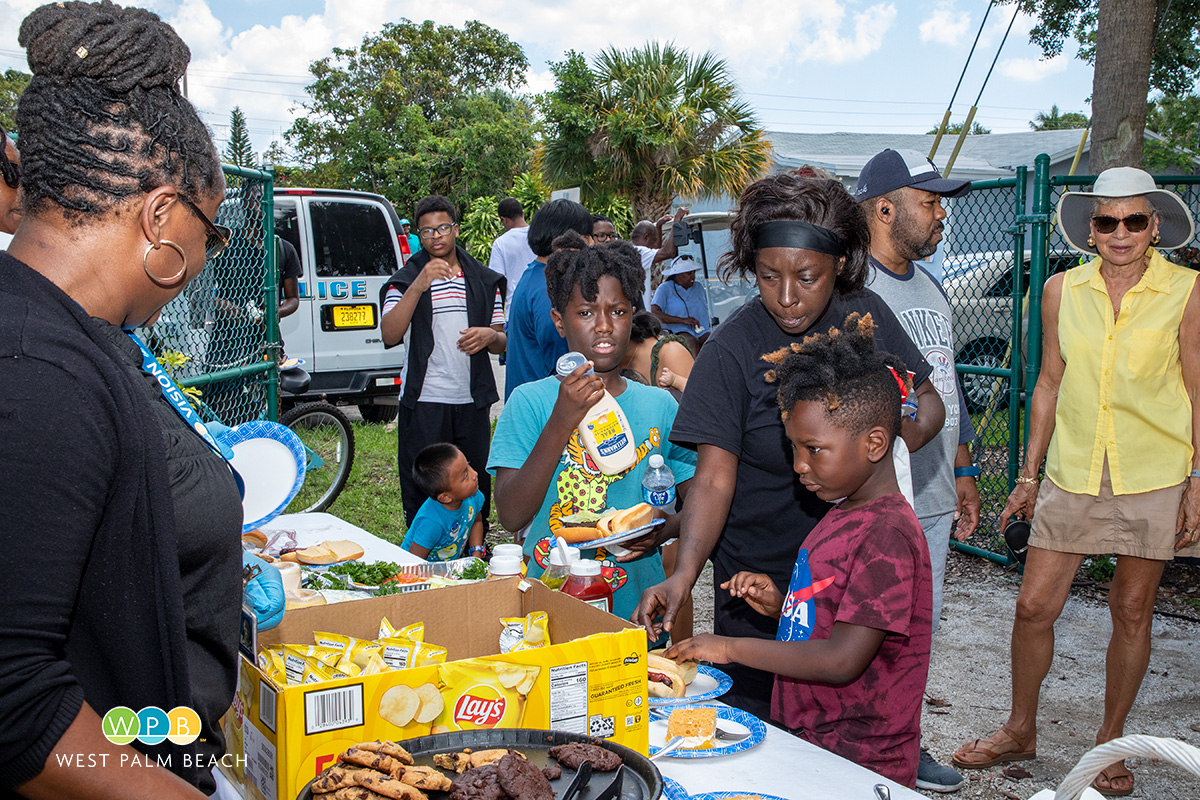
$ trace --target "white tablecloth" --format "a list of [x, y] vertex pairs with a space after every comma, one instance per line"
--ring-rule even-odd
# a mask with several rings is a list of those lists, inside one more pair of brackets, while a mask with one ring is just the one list
[[273, 531], [290, 530], [295, 531], [297, 543], [303, 547], [313, 546], [327, 540], [351, 540], [363, 548], [364, 556], [359, 560], [365, 563], [388, 561], [403, 564], [424, 564], [424, 560], [401, 548], [329, 513], [314, 512], [301, 514], [283, 514], [261, 528], [269, 537]]

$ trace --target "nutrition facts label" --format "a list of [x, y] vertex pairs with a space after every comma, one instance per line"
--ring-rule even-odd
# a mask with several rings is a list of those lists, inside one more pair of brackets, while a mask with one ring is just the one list
[[550, 707], [550, 729], [584, 734], [588, 734], [588, 668], [587, 661], [550, 667], [550, 685], [549, 689]]

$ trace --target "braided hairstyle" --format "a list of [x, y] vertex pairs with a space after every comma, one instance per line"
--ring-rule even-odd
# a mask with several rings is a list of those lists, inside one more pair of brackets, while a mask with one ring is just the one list
[[595, 300], [598, 294], [598, 279], [604, 275], [610, 275], [619, 281], [626, 299], [632, 304], [641, 295], [645, 278], [640, 256], [634, 247], [626, 242], [620, 241], [589, 247], [577, 231], [569, 230], [553, 240], [554, 253], [550, 255], [545, 268], [547, 291], [553, 307], [564, 315], [575, 287], [579, 287], [583, 298], [590, 302]]
[[22, 172], [25, 212], [32, 215], [58, 206], [69, 219], [81, 224], [87, 216], [104, 214], [161, 185], [173, 186], [194, 202], [214, 196], [223, 181], [219, 158], [207, 128], [178, 88], [191, 53], [174, 29], [146, 9], [122, 8], [107, 0], [97, 3], [67, 2], [48, 4], [33, 11], [21, 24], [18, 41], [25, 48], [33, 76], [18, 105], [17, 122], [21, 135]]
[[805, 337], [802, 344], [794, 344], [763, 356], [764, 360], [777, 366], [766, 374], [767, 381], [779, 383], [777, 398], [785, 423], [791, 411], [799, 402], [816, 401], [825, 403], [831, 422], [857, 435], [877, 425], [884, 427], [893, 439], [900, 433], [902, 396], [896, 375], [903, 376], [908, 391], [913, 391], [905, 366], [899, 358], [875, 349], [872, 316], [852, 313], [846, 319], [841, 330], [832, 327], [827, 335], [817, 334]]

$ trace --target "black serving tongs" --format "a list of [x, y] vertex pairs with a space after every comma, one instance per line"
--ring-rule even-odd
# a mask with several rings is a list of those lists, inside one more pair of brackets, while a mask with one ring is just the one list
[[559, 800], [573, 800], [578, 791], [588, 784], [592, 773], [592, 766], [590, 761], [583, 761], [580, 766], [575, 776]]
[[624, 764], [618, 770], [614, 779], [610, 785], [595, 798], [595, 800], [617, 800], [621, 797], [623, 781]]

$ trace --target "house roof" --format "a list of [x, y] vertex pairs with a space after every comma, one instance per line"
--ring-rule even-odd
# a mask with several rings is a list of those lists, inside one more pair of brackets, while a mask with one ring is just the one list
[[[925, 134], [854, 133], [800, 133], [766, 132], [774, 148], [776, 164], [792, 169], [806, 163], [825, 167], [844, 177], [857, 177], [861, 168], [872, 156], [886, 148], [915, 150], [928, 153], [936, 136]], [[1006, 176], [1017, 166], [1032, 166], [1037, 155], [1044, 153], [1050, 155], [1052, 164], [1072, 158], [1077, 150], [1082, 130], [1051, 130], [967, 136], [952, 170], [956, 177], [976, 179]], [[934, 160], [943, 167], [955, 147], [957, 136], [946, 135], [942, 140]]]

